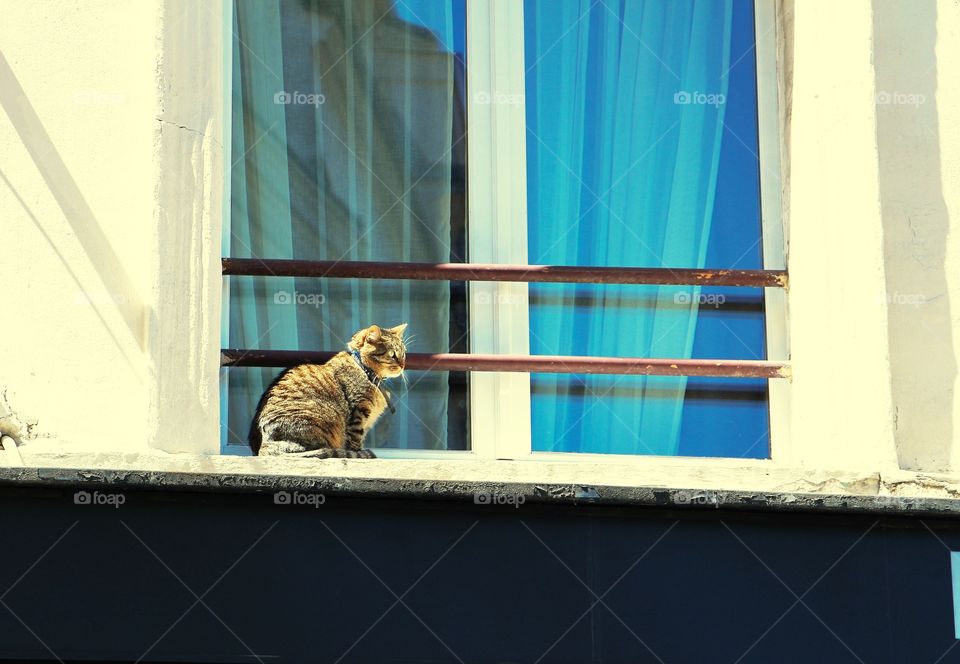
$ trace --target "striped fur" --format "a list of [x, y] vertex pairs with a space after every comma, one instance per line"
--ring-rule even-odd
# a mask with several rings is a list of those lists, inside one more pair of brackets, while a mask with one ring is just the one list
[[[387, 407], [389, 394], [373, 384], [349, 352], [340, 352], [323, 365], [305, 364], [287, 369], [274, 381], [261, 398], [251, 428], [249, 440], [253, 453], [262, 456], [283, 456], [317, 458], [375, 458], [371, 451], [362, 447], [364, 437]], [[373, 325], [357, 332], [347, 345], [349, 351], [357, 350], [364, 364], [383, 380], [402, 375], [405, 361], [404, 324], [393, 328], [383, 328]]]

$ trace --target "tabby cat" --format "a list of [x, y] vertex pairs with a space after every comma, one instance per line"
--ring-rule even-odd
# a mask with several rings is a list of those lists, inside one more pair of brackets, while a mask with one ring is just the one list
[[380, 386], [383, 380], [402, 375], [405, 364], [404, 324], [391, 328], [382, 328], [374, 324], [355, 333], [347, 345], [347, 352], [340, 352], [324, 364], [304, 364], [288, 369], [280, 375], [261, 397], [251, 428], [249, 442], [254, 454], [261, 456], [276, 455], [319, 458], [339, 457], [354, 458], [375, 458], [373, 452], [362, 447], [364, 437], [388, 406], [389, 393]]

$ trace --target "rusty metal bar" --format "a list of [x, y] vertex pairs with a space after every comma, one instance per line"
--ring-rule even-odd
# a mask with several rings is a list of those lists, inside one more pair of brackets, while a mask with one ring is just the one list
[[223, 275], [424, 280], [579, 283], [756, 287], [787, 287], [787, 272], [782, 270], [745, 270], [601, 267], [460, 263], [427, 263], [348, 261], [316, 261], [281, 259], [235, 258], [222, 258]]
[[[533, 373], [622, 374], [674, 376], [698, 376], [740, 378], [790, 378], [790, 368], [788, 363], [757, 360], [723, 360], [624, 358], [540, 355], [438, 354], [407, 353], [406, 368], [412, 370], [465, 371], [487, 371]], [[303, 363], [323, 363], [336, 353], [327, 351], [295, 351], [222, 349], [221, 354], [221, 366], [236, 367], [285, 367]]]

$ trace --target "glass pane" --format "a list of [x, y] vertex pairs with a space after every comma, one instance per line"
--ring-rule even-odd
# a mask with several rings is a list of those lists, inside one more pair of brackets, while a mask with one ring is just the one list
[[[525, 21], [529, 263], [596, 266], [761, 268], [756, 78], [753, 5], [747, 0], [634, 0], [626, 3], [607, 0], [524, 0]], [[769, 455], [767, 382], [763, 380], [535, 374], [532, 378], [533, 450], [765, 458]], [[538, 354], [683, 358], [764, 358], [765, 352], [763, 296], [760, 289], [531, 284], [531, 352]]]
[[[465, 2], [366, 0], [236, 0], [233, 49], [233, 150], [231, 233], [224, 250], [227, 256], [338, 260], [438, 262], [465, 261]], [[408, 321], [412, 352], [467, 352], [465, 287], [447, 282], [232, 277], [229, 298], [229, 345], [234, 348], [341, 350], [354, 332], [373, 323], [390, 326]], [[396, 414], [384, 414], [364, 443], [370, 447], [467, 449], [466, 384], [462, 374], [409, 372], [406, 384], [394, 380], [388, 386], [395, 396]], [[235, 368], [226, 370], [224, 451], [246, 453], [246, 437], [258, 399], [280, 369]]]

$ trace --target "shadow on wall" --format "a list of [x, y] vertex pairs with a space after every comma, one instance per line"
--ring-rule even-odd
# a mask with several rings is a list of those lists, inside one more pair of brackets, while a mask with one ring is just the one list
[[86, 293], [90, 303], [132, 368], [135, 363], [107, 321], [103, 311], [104, 307], [115, 307], [121, 314], [136, 342], [142, 346], [143, 338], [142, 303], [127, 272], [63, 160], [3, 54], [0, 52], [0, 103], [31, 157], [88, 258], [102, 281], [102, 287], [91, 284], [85, 288], [76, 273], [52, 238], [52, 233], [33, 213], [5, 175], [1, 176], [30, 218], [56, 253], [82, 293]]
[[885, 290], [875, 296], [887, 302], [896, 440], [900, 468], [933, 471], [947, 471], [951, 466], [953, 430], [952, 413], [957, 365], [953, 344], [947, 273], [949, 218], [942, 187], [940, 137], [937, 98], [937, 2], [904, 3], [900, 0], [873, 0], [879, 167], [886, 273]]

